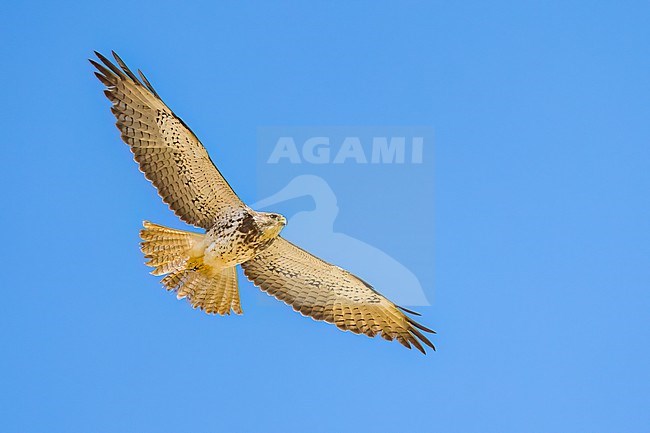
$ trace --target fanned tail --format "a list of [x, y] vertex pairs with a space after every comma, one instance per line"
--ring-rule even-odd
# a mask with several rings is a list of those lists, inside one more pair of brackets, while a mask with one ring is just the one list
[[163, 286], [169, 291], [176, 291], [178, 299], [187, 298], [194, 308], [199, 308], [208, 313], [229, 314], [231, 310], [238, 314], [242, 314], [238, 290], [236, 268], [216, 269], [203, 262], [202, 251], [196, 252], [195, 247], [203, 241], [204, 235], [165, 227], [145, 221], [140, 236], [142, 240], [141, 249], [148, 261], [146, 264], [154, 268], [152, 275], [167, 275], [162, 281]]

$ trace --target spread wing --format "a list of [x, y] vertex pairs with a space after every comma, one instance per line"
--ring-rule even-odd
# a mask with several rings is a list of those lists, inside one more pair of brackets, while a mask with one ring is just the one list
[[111, 110], [117, 120], [116, 124], [124, 141], [129, 145], [141, 170], [157, 189], [164, 202], [185, 222], [207, 229], [211, 228], [217, 216], [226, 208], [244, 206], [213, 163], [204, 147], [188, 126], [166, 106], [143, 74], [139, 71], [141, 82], [117, 55], [113, 53], [119, 68], [99, 53], [95, 52], [101, 63], [90, 60], [98, 71], [94, 73], [107, 88], [105, 94], [113, 104]]
[[387, 340], [397, 339], [400, 343], [408, 348], [412, 345], [424, 353], [423, 343], [435, 350], [435, 346], [419, 331], [434, 332], [411, 319], [403, 311], [414, 313], [395, 305], [362, 280], [345, 270], [324, 261], [301, 249], [279, 236], [272, 244], [253, 259], [242, 264], [245, 275], [264, 291], [293, 307], [297, 311], [312, 318], [332, 323], [342, 330], [365, 334], [371, 337], [380, 335]]

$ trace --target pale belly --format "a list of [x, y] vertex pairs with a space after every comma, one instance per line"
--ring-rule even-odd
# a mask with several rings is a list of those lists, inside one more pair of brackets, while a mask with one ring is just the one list
[[214, 267], [224, 268], [231, 267], [249, 260], [254, 257], [256, 253], [255, 249], [236, 240], [234, 242], [221, 238], [219, 239], [211, 239], [210, 243], [206, 245], [204, 252], [204, 263]]

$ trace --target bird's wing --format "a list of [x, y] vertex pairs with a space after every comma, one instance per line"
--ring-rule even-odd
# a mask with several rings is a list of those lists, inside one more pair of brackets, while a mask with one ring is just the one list
[[303, 250], [279, 236], [271, 245], [254, 258], [242, 264], [245, 275], [256, 285], [266, 292], [289, 305], [302, 314], [334, 324], [342, 330], [365, 334], [371, 337], [379, 335], [388, 340], [396, 339], [403, 345], [410, 349], [412, 345], [424, 353], [423, 343], [435, 350], [435, 346], [419, 331], [434, 332], [419, 324], [405, 314], [402, 310], [410, 312], [397, 306], [373, 289], [369, 284], [347, 271], [324, 261]]
[[117, 120], [116, 124], [124, 141], [129, 145], [141, 170], [157, 189], [164, 202], [185, 222], [207, 229], [212, 227], [217, 216], [227, 207], [244, 207], [242, 203], [211, 160], [204, 146], [184, 122], [171, 111], [158, 95], [144, 75], [138, 70], [141, 82], [117, 55], [113, 53], [119, 68], [102, 55], [95, 52], [101, 63], [90, 60], [98, 71], [94, 73], [107, 88], [105, 95], [113, 103], [111, 110]]

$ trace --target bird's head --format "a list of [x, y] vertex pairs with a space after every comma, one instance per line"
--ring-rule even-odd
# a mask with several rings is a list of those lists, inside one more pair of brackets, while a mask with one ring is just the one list
[[281, 230], [283, 229], [287, 222], [285, 217], [279, 214], [275, 213], [258, 212], [256, 216], [256, 221], [259, 227], [262, 232], [262, 237], [265, 239], [272, 239], [278, 236]]

